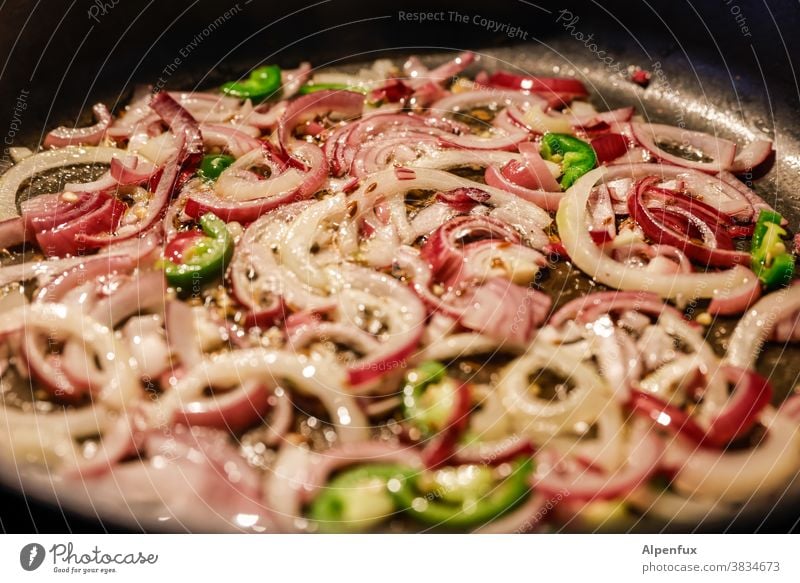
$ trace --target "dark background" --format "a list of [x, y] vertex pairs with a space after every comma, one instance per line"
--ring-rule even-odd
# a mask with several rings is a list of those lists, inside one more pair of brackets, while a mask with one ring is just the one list
[[[236, 77], [258, 62], [272, 62], [293, 67], [302, 59], [318, 65], [350, 59], [370, 60], [392, 48], [402, 53], [452, 48], [476, 48], [519, 43], [500, 33], [492, 33], [477, 26], [438, 22], [420, 24], [398, 21], [398, 12], [454, 10], [520, 26], [530, 33], [529, 40], [534, 43], [565, 35], [562, 26], [554, 23], [555, 13], [565, 8], [580, 16], [579, 29], [592, 31], [613, 56], [636, 58], [644, 53], [661, 59], [675, 55], [690, 59], [696, 76], [723, 74], [724, 78], [746, 81], [752, 78], [770, 88], [774, 109], [798, 111], [798, 78], [791, 57], [800, 55], [800, 6], [796, 0], [745, 1], [741, 0], [697, 1], [606, 0], [602, 2], [527, 0], [441, 2], [434, 0], [403, 0], [392, 2], [373, 2], [336, 0], [285, 2], [234, 0], [156, 1], [106, 0], [104, 15], [101, 0], [9, 0], [0, 5], [0, 105], [0, 133], [10, 125], [15, 98], [24, 90], [30, 92], [22, 122], [23, 140], [39, 139], [43, 128], [74, 120], [100, 97], [112, 104], [126, 98], [136, 83], [155, 83], [169, 65], [198, 33], [231, 8], [239, 10], [192, 50], [169, 80], [167, 87], [210, 87], [229, 77]], [[744, 37], [732, 11], [742, 14], [751, 36]], [[553, 11], [551, 15], [532, 4]], [[88, 16], [92, 9], [97, 21]]]
[[[398, 21], [398, 12], [454, 10], [516, 25], [528, 32], [528, 42], [537, 45], [565, 35], [562, 25], [554, 23], [558, 10], [567, 9], [580, 17], [579, 29], [591, 30], [609, 53], [626, 62], [662, 60], [675, 79], [683, 75], [701, 86], [704, 98], [712, 100], [735, 92], [743, 109], [758, 117], [790, 143], [800, 143], [797, 66], [800, 62], [800, 6], [797, 1], [656, 1], [546, 2], [461, 0], [457, 3], [411, 0], [390, 3], [335, 0], [324, 2], [220, 1], [170, 2], [67, 0], [9, 1], [0, 4], [0, 133], [9, 138], [3, 145], [37, 145], [46, 130], [63, 123], [74, 125], [77, 119], [88, 121], [90, 106], [100, 99], [118, 109], [138, 83], [155, 83], [166, 75], [167, 87], [211, 87], [228, 78], [236, 78], [257, 63], [270, 62], [293, 67], [301, 60], [309, 60], [315, 65], [373, 59], [379, 56], [513, 45], [521, 41], [471, 25], [437, 22], [421, 24]], [[0, 489], [0, 530], [8, 532], [119, 531], [115, 525], [64, 514], [61, 510], [23, 498], [16, 490]], [[794, 527], [798, 513], [783, 510], [757, 520], [740, 518], [730, 530], [786, 532]], [[183, 56], [196, 36], [231, 9], [235, 12]], [[779, 188], [784, 191], [799, 191], [795, 168]], [[573, 50], [587, 51], [583, 45], [573, 40]], [[24, 94], [24, 110], [14, 106]], [[181, 64], [173, 70], [169, 66], [178, 57]]]

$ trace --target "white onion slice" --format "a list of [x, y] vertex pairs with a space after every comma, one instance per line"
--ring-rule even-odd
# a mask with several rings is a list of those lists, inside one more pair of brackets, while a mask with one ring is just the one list
[[574, 264], [585, 273], [597, 281], [616, 289], [654, 292], [663, 298], [687, 301], [696, 298], [711, 298], [728, 293], [747, 284], [755, 276], [751, 270], [738, 265], [729, 270], [717, 272], [664, 274], [632, 269], [606, 255], [595, 244], [585, 227], [587, 211], [586, 206], [592, 189], [603, 180], [608, 170], [601, 167], [586, 174], [565, 193], [556, 216], [556, 221], [562, 242]]
[[763, 343], [770, 337], [775, 326], [782, 320], [800, 309], [800, 285], [795, 285], [772, 293], [763, 298], [750, 308], [741, 319], [732, 333], [725, 359], [727, 363], [745, 369], [754, 367]]
[[44, 303], [28, 305], [0, 315], [0, 335], [21, 329], [27, 334], [33, 329], [43, 330], [51, 334], [60, 334], [81, 338], [87, 347], [92, 350], [99, 360], [106, 377], [106, 383], [99, 395], [100, 402], [114, 409], [122, 409], [142, 394], [137, 374], [131, 367], [132, 360], [124, 344], [116, 341], [113, 331], [77, 310], [61, 304]]
[[[586, 429], [597, 420], [603, 408], [611, 397], [611, 391], [602, 378], [591, 368], [570, 358], [570, 353], [544, 342], [534, 342], [527, 353], [513, 361], [504, 371], [498, 385], [499, 396], [513, 419], [517, 430], [528, 436], [536, 443], [544, 443], [554, 436], [574, 431], [576, 425], [585, 424]], [[530, 376], [544, 369], [554, 370], [576, 386], [562, 399], [545, 400], [530, 394]]]
[[762, 421], [766, 426], [767, 434], [759, 445], [752, 449], [741, 451], [721, 451], [696, 447], [676, 440], [673, 445], [679, 452], [682, 463], [678, 469], [674, 484], [679, 491], [687, 495], [705, 497], [730, 502], [744, 502], [754, 497], [778, 491], [794, 477], [800, 464], [800, 432], [795, 421], [769, 407], [762, 415]]
[[196, 400], [207, 386], [217, 385], [231, 387], [252, 379], [260, 380], [267, 386], [277, 386], [284, 380], [289, 380], [295, 389], [320, 400], [328, 412], [341, 442], [346, 443], [367, 439], [368, 422], [351, 395], [344, 390], [346, 379], [344, 370], [333, 362], [326, 360], [304, 358], [289, 352], [261, 349], [244, 349], [221, 354], [190, 369], [164, 398], [168, 407], [179, 407]]
[[11, 218], [18, 216], [16, 205], [17, 192], [22, 184], [30, 178], [39, 173], [56, 168], [69, 165], [110, 164], [113, 157], [124, 158], [129, 154], [125, 151], [116, 148], [106, 147], [71, 146], [59, 149], [44, 151], [28, 157], [13, 166], [4, 174], [0, 178], [0, 220]]

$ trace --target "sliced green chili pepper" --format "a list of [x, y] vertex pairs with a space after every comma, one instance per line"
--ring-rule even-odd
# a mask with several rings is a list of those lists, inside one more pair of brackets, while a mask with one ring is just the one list
[[314, 499], [309, 508], [308, 515], [317, 525], [320, 532], [363, 532], [383, 522], [398, 510], [396, 500], [390, 490], [398, 488], [408, 478], [414, 474], [414, 470], [393, 464], [371, 464], [357, 467], [344, 471], [327, 484], [324, 491]]
[[591, 145], [573, 136], [566, 134], [548, 133], [543, 135], [540, 152], [544, 159], [561, 164], [562, 172], [560, 183], [563, 189], [568, 189], [582, 176], [594, 168], [597, 163], [597, 156]]
[[198, 170], [198, 175], [207, 180], [216, 180], [222, 172], [232, 164], [236, 160], [232, 156], [220, 154], [216, 155], [208, 155], [204, 156]]
[[795, 257], [787, 251], [782, 238], [788, 234], [781, 226], [782, 216], [774, 211], [762, 210], [759, 215], [751, 242], [751, 265], [753, 270], [765, 285], [770, 288], [788, 284], [792, 280], [795, 270]]
[[254, 70], [245, 81], [234, 81], [223, 84], [221, 89], [225, 94], [242, 99], [251, 99], [254, 101], [262, 101], [273, 95], [280, 89], [282, 84], [281, 75], [281, 70], [277, 65], [261, 66]]
[[447, 468], [430, 473], [406, 478], [406, 482], [390, 490], [401, 508], [420, 521], [429, 524], [455, 528], [467, 528], [484, 523], [505, 513], [523, 501], [530, 489], [529, 481], [534, 465], [530, 458], [520, 458], [512, 463], [509, 476], [496, 476], [496, 471], [485, 466], [472, 465]]
[[199, 222], [205, 236], [192, 234], [177, 240], [180, 248], [168, 246], [163, 264], [166, 277], [169, 284], [177, 288], [180, 293], [198, 295], [201, 286], [222, 276], [225, 266], [232, 256], [234, 248], [233, 238], [222, 220], [212, 213], [206, 213], [201, 217]]
[[319, 91], [326, 90], [337, 90], [358, 92], [366, 94], [367, 90], [364, 87], [352, 86], [342, 83], [307, 83], [299, 89], [299, 95], [305, 95]]
[[458, 386], [456, 382], [446, 376], [446, 367], [441, 363], [434, 361], [428, 361], [408, 373], [403, 391], [404, 396], [405, 417], [415, 425], [425, 435], [430, 435], [442, 429], [447, 423], [451, 416], [451, 412], [454, 405]]

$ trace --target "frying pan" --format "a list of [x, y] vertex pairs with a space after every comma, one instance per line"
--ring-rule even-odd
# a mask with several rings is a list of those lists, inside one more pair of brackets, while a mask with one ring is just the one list
[[[792, 0], [722, 0], [718, 2], [605, 0], [601, 2], [528, 0], [493, 2], [461, 0], [453, 5], [434, 1], [406, 0], [389, 4], [328, 0], [278, 3], [243, 0], [174, 2], [102, 0], [8, 0], [0, 4], [0, 129], [3, 138], [0, 171], [9, 164], [9, 146], [36, 146], [49, 128], [90, 122], [90, 106], [99, 100], [120, 109], [138, 84], [149, 83], [171, 88], [207, 88], [237, 77], [261, 62], [294, 67], [301, 60], [345, 69], [379, 57], [401, 59], [409, 54], [421, 54], [434, 63], [456, 50], [471, 49], [482, 55], [483, 65], [542, 74], [577, 75], [588, 84], [598, 106], [604, 109], [632, 103], [651, 120], [690, 127], [746, 142], [757, 131], [773, 135], [778, 155], [770, 171], [754, 183], [757, 191], [797, 224], [800, 214], [800, 90], [793, 60], [800, 55], [800, 8]], [[160, 530], [165, 526], [139, 521], [123, 512], [98, 514], [91, 507], [56, 496], [53, 490], [5, 470], [0, 498], [0, 527], [7, 531], [47, 531]], [[794, 528], [800, 511], [798, 500], [789, 494], [748, 506], [725, 523], [701, 522], [691, 530], [759, 532], [785, 532]], [[797, 353], [768, 353], [761, 359], [760, 370], [785, 392], [797, 385]], [[637, 66], [653, 73], [647, 90], [626, 81], [627, 68]], [[644, 525], [643, 530], [664, 530], [663, 525]]]

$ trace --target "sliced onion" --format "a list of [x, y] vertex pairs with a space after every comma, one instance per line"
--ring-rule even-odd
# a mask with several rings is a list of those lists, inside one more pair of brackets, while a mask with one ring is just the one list
[[673, 484], [678, 491], [688, 496], [733, 502], [744, 502], [762, 495], [780, 492], [796, 473], [796, 469], [800, 461], [800, 441], [796, 421], [769, 408], [760, 416], [767, 432], [761, 443], [752, 449], [740, 451], [722, 451], [694, 448], [690, 445], [679, 442], [674, 443], [675, 455], [681, 459]]
[[153, 178], [157, 170], [152, 164], [135, 155], [131, 155], [124, 158], [113, 158], [109, 170], [109, 175], [117, 184], [122, 185], [140, 184]]
[[495, 107], [500, 106], [516, 105], [521, 107], [540, 106], [545, 104], [544, 100], [534, 95], [527, 95], [514, 91], [482, 90], [475, 90], [466, 92], [454, 93], [430, 105], [429, 110], [437, 115], [442, 114], [462, 113], [470, 109], [483, 106]]
[[568, 116], [558, 113], [550, 112], [546, 111], [546, 106], [534, 106], [529, 108], [524, 112], [519, 109], [516, 105], [512, 105], [506, 110], [509, 120], [518, 126], [523, 128], [530, 132], [537, 134], [542, 134], [550, 132], [557, 133], [573, 133], [572, 121]]
[[243, 383], [238, 387], [220, 394], [215, 392], [211, 397], [201, 398], [188, 403], [179, 411], [175, 415], [176, 421], [185, 423], [192, 426], [203, 426], [224, 429], [234, 432], [240, 432], [262, 420], [270, 405], [270, 397], [269, 392], [261, 381], [254, 379]]
[[234, 156], [238, 158], [253, 150], [260, 148], [263, 144], [258, 138], [261, 132], [251, 126], [240, 126], [217, 124], [202, 124], [200, 127], [205, 146], [216, 146], [223, 147]]
[[735, 315], [744, 313], [748, 308], [760, 298], [761, 294], [761, 282], [754, 272], [750, 272], [747, 277], [742, 283], [740, 287], [727, 289], [713, 297], [707, 309], [708, 313], [715, 315]]
[[54, 279], [67, 271], [93, 261], [109, 261], [113, 262], [119, 259], [134, 263], [145, 263], [147, 259], [155, 249], [158, 239], [154, 236], [148, 236], [136, 241], [135, 248], [128, 242], [110, 246], [103, 251], [89, 259], [85, 257], [74, 257], [33, 262], [27, 262], [0, 268], [0, 285], [6, 286], [10, 283], [19, 282], [35, 279], [41, 287], [46, 285]]
[[770, 339], [774, 341], [783, 343], [796, 342], [800, 339], [800, 310], [783, 318], [775, 325]]
[[681, 298], [685, 300], [700, 297], [714, 297], [747, 284], [752, 276], [752, 271], [739, 265], [725, 272], [680, 274], [645, 274], [637, 270], [631, 270], [607, 256], [595, 245], [590, 235], [580, 226], [586, 224], [586, 206], [591, 191], [597, 183], [606, 177], [608, 170], [601, 167], [586, 174], [567, 192], [559, 208], [556, 219], [562, 241], [570, 257], [577, 267], [601, 283], [622, 290], [640, 290], [653, 292], [665, 298]]
[[[732, 142], [704, 133], [661, 124], [631, 123], [633, 134], [640, 143], [658, 158], [673, 164], [707, 172], [716, 173], [731, 167], [733, 163], [736, 150], [736, 144]], [[666, 140], [674, 143], [679, 147], [685, 144], [699, 151], [704, 155], [712, 157], [713, 161], [709, 162], [693, 161], [671, 154], [657, 144]]]
[[518, 160], [520, 155], [505, 151], [483, 150], [437, 149], [423, 154], [415, 160], [407, 162], [406, 166], [445, 170], [449, 170], [457, 168], [497, 166], [501, 167], [513, 160]]
[[239, 303], [249, 309], [248, 324], [268, 326], [278, 319], [282, 319], [285, 308], [307, 309], [333, 305], [332, 299], [322, 292], [311, 288], [298, 278], [294, 272], [283, 266], [277, 255], [278, 243], [285, 237], [291, 222], [312, 203], [303, 201], [280, 207], [266, 214], [248, 228], [238, 245], [231, 263], [230, 275], [233, 293]]
[[[162, 271], [139, 271], [134, 277], [115, 284], [116, 290], [89, 307], [89, 317], [112, 329], [129, 317], [149, 311], [159, 312], [163, 310], [166, 287]], [[86, 343], [77, 338], [65, 344], [63, 352], [64, 372], [69, 379], [80, 387], [93, 391], [100, 390], [105, 382], [101, 371], [97, 370], [92, 359], [87, 355], [91, 353]]]
[[492, 86], [508, 88], [526, 92], [541, 94], [550, 99], [557, 98], [561, 100], [568, 101], [575, 97], [583, 97], [588, 95], [586, 88], [580, 80], [569, 78], [557, 78], [514, 74], [507, 71], [498, 71], [489, 75], [488, 84]]
[[[513, 182], [495, 167], [491, 166], [486, 169], [485, 178], [487, 184], [496, 188], [504, 190], [518, 197], [523, 201], [532, 203], [543, 209], [550, 211], [557, 210], [563, 196], [563, 192], [550, 192], [543, 190], [535, 190], [523, 187]], [[503, 170], [512, 173], [512, 170]]]
[[651, 432], [644, 433], [639, 429], [630, 435], [627, 462], [623, 468], [609, 473], [567, 462], [556, 455], [540, 456], [540, 462], [537, 468], [535, 485], [537, 490], [549, 496], [561, 495], [572, 499], [585, 500], [611, 499], [626, 496], [644, 484], [658, 468], [663, 447], [658, 437]]
[[165, 164], [153, 195], [149, 202], [144, 216], [136, 222], [122, 227], [113, 234], [78, 236], [79, 243], [90, 245], [105, 245], [118, 241], [133, 238], [147, 231], [157, 223], [166, 210], [175, 187], [180, 181], [180, 170], [184, 164], [191, 168], [199, 163], [203, 148], [202, 136], [197, 121], [167, 93], [159, 92], [150, 101], [150, 106], [170, 128], [177, 141], [177, 153], [168, 160]]
[[765, 407], [769, 404], [772, 396], [772, 387], [768, 381], [753, 371], [740, 369], [732, 366], [725, 366], [722, 373], [733, 386], [731, 397], [721, 410], [714, 415], [710, 422], [706, 438], [712, 445], [723, 446], [738, 437], [748, 432]]
[[773, 151], [773, 142], [770, 140], [763, 140], [759, 139], [751, 142], [737, 153], [733, 162], [727, 170], [737, 174], [750, 172], [762, 164], [769, 158]]
[[237, 458], [236, 451], [225, 433], [202, 428], [177, 427], [169, 431], [152, 431], [147, 434], [142, 445], [145, 458], [115, 465], [111, 472], [85, 481], [85, 489], [92, 493], [91, 500], [102, 514], [121, 508], [132, 518], [144, 516], [167, 519], [187, 531], [262, 532], [267, 529], [274, 531], [276, 527], [270, 514], [261, 501], [261, 491], [258, 473]]
[[352, 396], [338, 389], [345, 384], [345, 371], [331, 362], [310, 361], [288, 352], [260, 349], [248, 349], [223, 353], [190, 369], [162, 399], [166, 408], [174, 411], [198, 399], [206, 387], [231, 387], [255, 379], [270, 387], [281, 386], [281, 381], [290, 380], [292, 388], [306, 395], [318, 398], [326, 409], [342, 443], [349, 443], [367, 439], [367, 421]]
[[79, 146], [41, 152], [31, 156], [14, 165], [0, 177], [0, 220], [18, 216], [16, 209], [17, 192], [22, 184], [37, 174], [49, 170], [70, 165], [110, 164], [114, 157], [123, 157], [127, 155], [126, 151], [108, 147], [80, 147]]
[[456, 277], [461, 281], [484, 282], [493, 277], [501, 277], [520, 285], [530, 285], [535, 279], [541, 268], [545, 266], [547, 261], [544, 255], [538, 251], [520, 244], [509, 245], [503, 242], [498, 242], [490, 240], [483, 240], [468, 244], [464, 249], [464, 264], [462, 272]]
[[443, 83], [453, 77], [460, 73], [476, 60], [476, 55], [468, 51], [459, 53], [456, 57], [429, 71], [425, 74], [425, 80], [437, 83]]
[[102, 369], [106, 374], [106, 384], [100, 395], [101, 402], [115, 409], [123, 408], [129, 403], [141, 395], [139, 381], [131, 368], [130, 359], [124, 346], [115, 341], [113, 333], [106, 327], [61, 304], [33, 304], [0, 314], [0, 334], [22, 329], [27, 331], [32, 328], [50, 332], [55, 332], [82, 339], [91, 349], [100, 361]]
[[719, 523], [734, 514], [735, 510], [733, 506], [711, 498], [687, 497], [676, 494], [656, 486], [645, 485], [626, 497], [626, 502], [647, 516], [652, 517], [674, 525], [683, 525], [695, 527], [699, 524]]
[[556, 326], [560, 326], [571, 320], [575, 320], [580, 323], [591, 323], [604, 314], [627, 311], [635, 311], [657, 317], [664, 312], [668, 312], [677, 318], [683, 318], [682, 314], [673, 307], [665, 303], [654, 293], [642, 291], [616, 292], [611, 291], [590, 294], [574, 299], [563, 306], [550, 317], [549, 324]]
[[315, 341], [334, 342], [338, 345], [351, 347], [363, 354], [368, 354], [380, 348], [380, 343], [375, 337], [355, 325], [342, 323], [313, 320], [298, 325], [289, 322], [300, 314], [295, 314], [287, 318], [286, 326], [289, 333], [289, 343], [296, 352]]
[[725, 358], [725, 362], [742, 369], [750, 369], [754, 368], [759, 353], [764, 342], [769, 338], [777, 323], [800, 309], [800, 285], [794, 285], [788, 288], [771, 293], [760, 300], [747, 311], [738, 323], [731, 336]]
[[529, 138], [529, 131], [523, 129], [519, 129], [515, 131], [496, 131], [487, 137], [478, 136], [469, 134], [463, 135], [458, 135], [442, 133], [439, 138], [442, 143], [450, 147], [479, 150], [511, 150]]
[[626, 137], [620, 134], [612, 133], [606, 133], [591, 140], [590, 144], [597, 155], [598, 163], [603, 164], [613, 162], [619, 159], [628, 152], [628, 141]]
[[93, 105], [93, 112], [98, 122], [91, 126], [83, 128], [76, 128], [60, 127], [48, 133], [44, 141], [44, 148], [60, 147], [75, 145], [83, 146], [87, 145], [94, 146], [101, 142], [107, 130], [111, 124], [112, 118], [111, 114], [106, 106], [101, 103]]
[[393, 170], [382, 171], [371, 176], [369, 180], [365, 180], [359, 189], [350, 196], [350, 200], [357, 202], [358, 210], [354, 218], [360, 218], [369, 211], [380, 198], [389, 199], [415, 189], [437, 192], [446, 192], [461, 188], [474, 188], [487, 192], [490, 196], [486, 203], [495, 206], [495, 211], [502, 208], [508, 211], [509, 215], [520, 221], [525, 220], [527, 225], [530, 219], [532, 233], [526, 233], [529, 237], [537, 240], [542, 228], [551, 222], [549, 215], [538, 207], [517, 199], [514, 195], [502, 190], [461, 178], [447, 172], [422, 168], [416, 168], [416, 179], [399, 182], [395, 179]]
[[648, 393], [634, 390], [631, 395], [629, 406], [632, 411], [649, 419], [655, 423], [657, 427], [665, 427], [687, 438], [694, 444], [702, 444], [706, 438], [706, 433], [695, 421], [692, 417], [679, 408], [663, 401], [658, 397]]
[[[659, 242], [679, 248], [691, 258], [707, 265], [727, 267], [734, 265], [750, 265], [750, 253], [734, 250], [732, 241], [725, 231], [726, 224], [712, 214], [708, 216], [700, 211], [706, 210], [702, 203], [678, 192], [664, 191], [654, 187], [658, 177], [649, 177], [639, 181], [629, 199], [629, 207], [632, 218], [640, 225], [647, 236]], [[702, 244], [695, 242], [690, 232], [681, 230], [684, 223], [687, 227], [697, 229], [703, 237]], [[649, 193], [655, 193], [655, 207], [648, 201]]]
[[274, 130], [277, 126], [285, 111], [288, 105], [288, 101], [284, 100], [273, 104], [265, 103], [253, 108], [250, 100], [247, 100], [240, 114], [239, 121], [244, 124], [258, 128], [262, 130]]
[[44, 463], [54, 465], [78, 464], [83, 460], [76, 441], [107, 433], [113, 425], [113, 412], [99, 402], [89, 406], [78, 408], [65, 408], [57, 407], [47, 412], [34, 409], [33, 414], [10, 406], [0, 405], [0, 426], [5, 434], [14, 436], [14, 440], [4, 440], [3, 445], [8, 457], [13, 457], [20, 461]]
[[302, 122], [320, 115], [325, 115], [333, 112], [345, 118], [355, 118], [361, 115], [364, 103], [364, 97], [361, 93], [348, 91], [334, 90], [323, 90], [300, 97], [291, 102], [287, 107], [281, 118], [277, 129], [278, 139], [285, 151], [291, 142], [293, 130]]
[[[188, 215], [196, 218], [207, 212], [213, 212], [223, 220], [249, 223], [268, 211], [289, 203], [309, 198], [322, 186], [327, 175], [327, 166], [321, 150], [312, 144], [300, 144], [294, 148], [294, 153], [308, 163], [309, 169], [303, 172], [293, 167], [285, 166], [275, 158], [275, 154], [264, 148], [252, 151], [240, 159], [221, 174], [215, 185], [216, 195], [200, 190], [193, 190], [188, 195], [185, 211]], [[273, 170], [273, 175], [268, 179], [261, 179], [247, 169], [252, 166], [263, 162]]]
[[[423, 333], [426, 312], [422, 303], [409, 288], [390, 276], [381, 274], [365, 269], [346, 266], [343, 271], [350, 288], [365, 292], [381, 302], [386, 312], [392, 312], [389, 316], [394, 323], [388, 331], [389, 339], [381, 344], [379, 348], [349, 367], [348, 376], [351, 385], [360, 385], [381, 377], [400, 368], [413, 353]], [[339, 296], [344, 300], [345, 291], [340, 291]]]
[[179, 177], [179, 159], [183, 156], [179, 154], [167, 162], [160, 177], [154, 193], [148, 204], [144, 217], [134, 224], [125, 225], [112, 234], [104, 235], [78, 235], [77, 240], [79, 244], [104, 246], [119, 241], [135, 238], [146, 232], [157, 223], [167, 208], [175, 185]]
[[302, 516], [303, 504], [303, 492], [309, 476], [312, 453], [307, 447], [299, 445], [290, 440], [283, 442], [273, 465], [265, 478], [265, 502], [272, 512], [277, 525], [282, 532], [292, 533], [303, 530], [307, 522]]
[[[229, 120], [239, 113], [241, 106], [239, 98], [227, 96], [217, 92], [207, 92], [193, 91], [191, 92], [169, 92], [168, 95], [197, 120], [201, 123], [221, 123]], [[147, 95], [144, 99], [152, 107], [152, 101]], [[130, 111], [126, 116], [130, 115]]]
[[[178, 163], [182, 164], [189, 156], [199, 156], [203, 151], [203, 140], [197, 120], [186, 109], [167, 93], [159, 92], [154, 95], [150, 101], [150, 106], [169, 127], [171, 131], [182, 145], [178, 149], [180, 153]], [[200, 162], [196, 159], [195, 163]]]
[[294, 96], [300, 89], [303, 85], [307, 83], [312, 71], [311, 63], [303, 61], [297, 69], [281, 71], [281, 79], [283, 84], [282, 91], [282, 95], [284, 99], [288, 99]]
[[[580, 128], [589, 129], [622, 123], [630, 121], [635, 111], [634, 106], [629, 106], [605, 112], [592, 112], [585, 115], [576, 115], [573, 110], [573, 125]], [[577, 104], [573, 104], [572, 109], [574, 110]], [[594, 139], [591, 144], [594, 148]], [[601, 158], [599, 151], [598, 158]]]
[[533, 288], [520, 286], [499, 277], [494, 277], [479, 286], [467, 289], [457, 301], [452, 303], [462, 310], [458, 321], [466, 327], [505, 344], [523, 346], [533, 339], [537, 330], [545, 320], [549, 312], [552, 300], [549, 296]]
[[751, 217], [756, 219], [761, 209], [765, 210], [774, 211], [773, 207], [766, 202], [756, 193], [750, 188], [743, 183], [734, 175], [727, 171], [723, 171], [716, 175], [722, 181], [738, 191], [750, 204], [753, 210]]
[[529, 142], [524, 142], [519, 145], [519, 150], [522, 155], [529, 173], [534, 180], [530, 183], [523, 185], [529, 188], [536, 189], [542, 189], [551, 192], [561, 192], [561, 188], [554, 176], [551, 170], [542, 158], [540, 154], [537, 146]]
[[489, 217], [467, 216], [459, 216], [449, 221], [434, 232], [425, 243], [421, 250], [422, 257], [430, 263], [438, 280], [451, 285], [462, 278], [462, 271], [467, 267], [465, 263], [466, 247], [464, 240], [474, 241], [477, 239], [517, 244], [521, 241], [519, 235], [514, 229], [502, 222]]
[[143, 422], [137, 410], [133, 412], [121, 415], [113, 422], [108, 430], [102, 434], [102, 439], [100, 445], [94, 455], [87, 459], [81, 459], [69, 460], [61, 469], [61, 474], [68, 478], [80, 477], [85, 478], [101, 475], [113, 470], [114, 466], [128, 457], [137, 453], [141, 446], [145, 436], [142, 426]]
[[164, 308], [165, 316], [165, 327], [169, 343], [174, 355], [178, 357], [182, 366], [190, 368], [199, 364], [203, 358], [203, 350], [195, 322], [194, 310], [186, 303], [177, 300], [167, 301]]
[[593, 238], [598, 245], [602, 245], [615, 239], [617, 232], [616, 230], [615, 213], [610, 194], [608, 189], [600, 188], [592, 191], [587, 205], [587, 209], [589, 216], [589, 221], [587, 225]]
[[[590, 367], [574, 360], [567, 349], [550, 345], [545, 342], [534, 342], [526, 354], [516, 359], [504, 369], [497, 387], [501, 399], [513, 421], [515, 429], [522, 434], [528, 436], [536, 444], [544, 444], [555, 436], [573, 432], [577, 424], [584, 423], [588, 427], [597, 420], [612, 393], [603, 379]], [[576, 386], [561, 400], [540, 398], [531, 389], [531, 380], [540, 370], [551, 369]]]
[[0, 248], [7, 249], [21, 245], [31, 238], [31, 234], [27, 231], [25, 223], [22, 218], [10, 218], [0, 222]]

